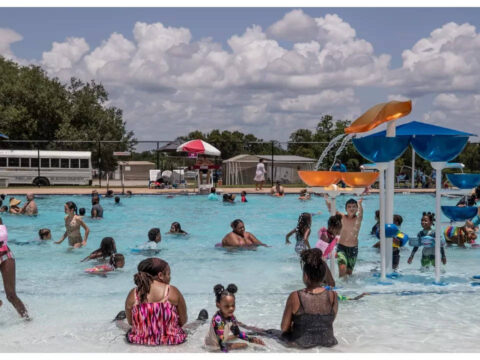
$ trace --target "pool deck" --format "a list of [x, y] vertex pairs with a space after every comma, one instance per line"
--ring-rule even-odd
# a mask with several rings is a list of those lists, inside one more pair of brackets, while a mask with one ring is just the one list
[[[93, 187], [89, 188], [71, 187], [10, 187], [8, 188], [0, 188], [0, 193], [10, 195], [24, 195], [30, 192], [40, 195], [74, 195], [91, 194], [93, 190], [97, 190], [101, 194], [106, 194], [106, 187]], [[125, 191], [131, 190], [133, 194], [190, 194], [195, 194], [197, 189], [155, 189], [132, 187], [133, 188], [125, 187]], [[217, 187], [218, 193], [233, 193], [238, 194], [245, 190], [249, 195], [256, 194], [270, 194], [270, 187], [264, 189], [260, 191], [256, 191], [254, 187], [248, 188]], [[398, 188], [394, 190], [397, 193], [435, 193], [435, 188], [423, 189]], [[290, 194], [299, 194], [304, 187], [285, 187], [285, 193]], [[121, 194], [123, 188], [119, 187], [109, 187], [110, 190], [113, 190], [115, 194]], [[370, 193], [378, 193], [378, 189], [372, 189]]]

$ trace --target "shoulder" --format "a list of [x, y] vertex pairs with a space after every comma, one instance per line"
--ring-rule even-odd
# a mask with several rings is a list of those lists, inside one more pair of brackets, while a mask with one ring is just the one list
[[135, 296], [136, 288], [132, 288], [129, 292], [127, 296], [126, 303], [128, 305], [132, 305], [135, 301]]

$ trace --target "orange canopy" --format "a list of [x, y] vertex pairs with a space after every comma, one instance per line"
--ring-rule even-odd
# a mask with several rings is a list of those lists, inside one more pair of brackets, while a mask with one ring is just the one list
[[302, 180], [304, 182], [309, 186], [316, 187], [322, 187], [329, 186], [335, 184], [339, 181], [341, 177], [340, 172], [334, 171], [298, 171], [298, 175]]
[[344, 182], [349, 186], [354, 187], [366, 187], [372, 185], [377, 179], [380, 173], [376, 172], [345, 172], [341, 173], [341, 177]]
[[412, 108], [411, 100], [403, 102], [397, 101], [391, 101], [386, 103], [382, 103], [374, 106], [368, 110], [351, 124], [349, 127], [345, 129], [345, 133], [349, 134], [354, 133], [358, 133], [370, 131], [383, 123], [400, 118], [409, 114]]

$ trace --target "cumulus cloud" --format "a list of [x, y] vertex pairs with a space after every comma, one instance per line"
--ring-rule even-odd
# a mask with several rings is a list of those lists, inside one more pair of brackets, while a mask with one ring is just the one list
[[14, 31], [10, 29], [6, 28], [0, 28], [0, 55], [8, 59], [12, 60], [16, 60], [16, 59], [11, 49], [11, 44], [22, 40], [23, 36]]
[[407, 93], [415, 95], [422, 95], [430, 93], [453, 92], [458, 91], [477, 92], [480, 86], [480, 35], [474, 26], [467, 23], [461, 25], [451, 22], [431, 32], [428, 38], [421, 39], [410, 49], [406, 50], [402, 53], [403, 63], [401, 68], [392, 72], [389, 84], [400, 87]]
[[[129, 40], [125, 34], [113, 33], [92, 50], [84, 38], [71, 37], [62, 42], [54, 42], [51, 49], [43, 53], [40, 63], [50, 74], [67, 82], [73, 75], [87, 81], [93, 79], [104, 84], [110, 94], [111, 104], [122, 108], [129, 128], [135, 130], [138, 138], [162, 138], [166, 140], [199, 129], [206, 131], [216, 128], [251, 132], [266, 139], [286, 139], [291, 131], [301, 127], [314, 128], [322, 114], [328, 113], [342, 119], [353, 119], [381, 99], [361, 100], [356, 95], [365, 89], [376, 88], [386, 89], [388, 99], [403, 100], [411, 98], [415, 101], [425, 94], [433, 93], [437, 95], [424, 115], [424, 120], [441, 123], [460, 116], [472, 122], [479, 110], [478, 105], [480, 37], [473, 25], [449, 23], [431, 33], [429, 37], [420, 40], [410, 49], [403, 51], [403, 65], [397, 69], [390, 69], [390, 55], [376, 53], [372, 44], [366, 39], [358, 38], [354, 28], [334, 13], [315, 18], [299, 10], [292, 10], [265, 30], [253, 23], [241, 33], [230, 35], [226, 46], [209, 38], [195, 39], [189, 29], [182, 27], [169, 27], [159, 23], [137, 22], [132, 29], [133, 39]], [[0, 29], [0, 53], [12, 57], [11, 44], [23, 38], [12, 30]], [[460, 96], [457, 91], [467, 92], [467, 96]], [[292, 42], [287, 47], [285, 41]]]

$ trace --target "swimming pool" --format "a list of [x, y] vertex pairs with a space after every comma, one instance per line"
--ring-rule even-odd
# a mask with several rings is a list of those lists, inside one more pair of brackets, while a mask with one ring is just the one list
[[[102, 199], [104, 220], [85, 219], [91, 230], [86, 249], [68, 250], [67, 241], [61, 244], [23, 245], [14, 243], [34, 240], [41, 227], [51, 228], [54, 242], [64, 233], [63, 204], [70, 199], [90, 211], [90, 196], [46, 196], [37, 199], [40, 214], [36, 217], [6, 215], [2, 217], [8, 228], [11, 247], [17, 260], [17, 291], [33, 318], [31, 322], [22, 321], [7, 300], [1, 286], [0, 328], [2, 352], [204, 352], [203, 340], [208, 330], [208, 323], [199, 328], [186, 343], [176, 347], [154, 347], [133, 346], [125, 343], [123, 334], [111, 321], [123, 307], [127, 293], [134, 286], [133, 278], [137, 264], [145, 257], [131, 254], [129, 249], [147, 240], [147, 231], [158, 226], [165, 235], [173, 221], [179, 221], [190, 235], [186, 237], [162, 235], [160, 257], [169, 262], [172, 272], [172, 283], [181, 290], [186, 300], [190, 320], [195, 319], [200, 308], [207, 308], [210, 317], [215, 311], [213, 285], [235, 283], [238, 287], [236, 316], [241, 322], [267, 328], [279, 328], [285, 302], [290, 292], [303, 286], [300, 265], [293, 245], [285, 246], [285, 234], [295, 227], [299, 215], [302, 211], [323, 213], [313, 217], [311, 244], [315, 244], [317, 230], [326, 224], [328, 213], [322, 197], [314, 197], [311, 201], [300, 202], [295, 194], [279, 198], [260, 195], [248, 195], [248, 202], [230, 205], [208, 200], [206, 196], [137, 196], [121, 199], [122, 205], [114, 205], [113, 199]], [[480, 288], [471, 286], [471, 275], [480, 274], [480, 249], [448, 248], [446, 271], [442, 279], [449, 285], [441, 287], [433, 285], [434, 271], [420, 273], [421, 249], [410, 266], [406, 263], [411, 249], [408, 245], [401, 252], [400, 271], [403, 275], [389, 286], [379, 285], [371, 270], [380, 268], [380, 260], [377, 250], [370, 248], [376, 240], [369, 235], [379, 197], [371, 194], [364, 199], [365, 214], [360, 233], [359, 256], [353, 277], [346, 281], [338, 281], [339, 292], [348, 296], [367, 291], [374, 293], [358, 301], [341, 303], [334, 328], [339, 344], [331, 349], [315, 348], [307, 352], [420, 352], [479, 351], [480, 326], [476, 321], [480, 296]], [[97, 247], [104, 236], [114, 236], [118, 251], [126, 256], [126, 266], [105, 278], [87, 275], [82, 271], [90, 265], [79, 261]], [[420, 229], [421, 212], [434, 210], [435, 200], [432, 195], [399, 195], [395, 196], [395, 212], [404, 217], [402, 230], [413, 237]], [[243, 219], [247, 230], [272, 247], [248, 251], [229, 251], [213, 248], [230, 229], [229, 223], [236, 218]], [[273, 352], [296, 351], [287, 349], [266, 338], [267, 347], [249, 346], [248, 351]], [[337, 198], [337, 208], [342, 209], [348, 197]], [[443, 204], [456, 204], [454, 199], [444, 199]]]

